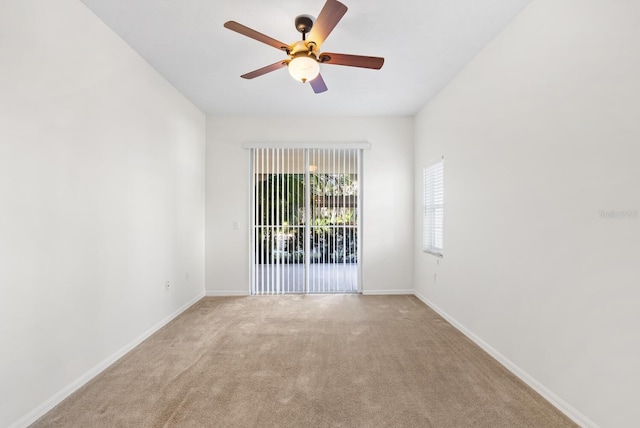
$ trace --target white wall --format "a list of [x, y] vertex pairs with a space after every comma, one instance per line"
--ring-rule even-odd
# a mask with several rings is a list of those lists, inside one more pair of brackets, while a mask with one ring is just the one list
[[[433, 101], [416, 117], [415, 222], [418, 237], [421, 229], [421, 169], [429, 159], [445, 156], [445, 254], [442, 260], [420, 252], [420, 240], [415, 243], [415, 281], [417, 292], [513, 368], [562, 406], [566, 405], [582, 423], [610, 427], [635, 427], [640, 419], [640, 310], [640, 218], [640, 167], [640, 3], [631, 1], [536, 0]], [[632, 210], [630, 219], [601, 219], [601, 210]]]
[[[364, 178], [363, 191], [363, 286], [365, 293], [395, 292], [412, 290], [413, 270], [412, 243], [413, 214], [412, 210], [413, 186], [412, 160], [413, 144], [413, 120], [409, 118], [350, 117], [293, 118], [209, 117], [207, 123], [206, 238], [206, 285], [208, 294], [248, 294], [250, 289], [249, 264], [250, 257], [248, 236], [250, 184], [250, 152], [242, 148], [243, 142], [291, 142], [297, 140], [303, 142], [371, 142], [372, 150], [365, 150], [363, 157]], [[234, 221], [240, 221], [240, 230], [233, 230]]]
[[[27, 424], [159, 325], [204, 293], [204, 179], [205, 117], [77, 0], [2, 0], [0, 18], [0, 349], [0, 426]], [[174, 284], [171, 292], [164, 289], [166, 279]]]

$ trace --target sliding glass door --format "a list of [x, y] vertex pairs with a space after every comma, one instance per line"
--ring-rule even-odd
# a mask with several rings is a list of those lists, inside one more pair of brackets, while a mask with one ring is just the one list
[[361, 205], [359, 189], [361, 149], [307, 149], [285, 148], [253, 148], [252, 153], [252, 212], [252, 294], [304, 293], [332, 293], [357, 292], [361, 289], [359, 268], [360, 210]]

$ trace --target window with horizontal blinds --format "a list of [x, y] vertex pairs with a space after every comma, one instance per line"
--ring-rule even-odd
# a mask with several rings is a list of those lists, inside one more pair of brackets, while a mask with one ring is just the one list
[[424, 168], [423, 177], [423, 251], [442, 256], [443, 254], [443, 230], [444, 208], [443, 164], [443, 159]]

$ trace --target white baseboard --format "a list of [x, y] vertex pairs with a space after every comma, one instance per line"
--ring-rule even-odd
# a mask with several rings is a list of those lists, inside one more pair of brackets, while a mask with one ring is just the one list
[[251, 295], [250, 291], [246, 290], [247, 291], [239, 291], [235, 290], [231, 291], [225, 290], [207, 290], [205, 294], [206, 294], [207, 297], [228, 297], [243, 296], [247, 296]]
[[599, 428], [596, 424], [543, 385], [491, 346], [460, 323], [458, 321], [418, 292], [414, 291], [415, 296], [441, 316], [453, 326], [461, 332], [516, 376], [576, 423], [585, 428]]
[[204, 293], [200, 293], [198, 296], [169, 315], [122, 348], [111, 355], [70, 384], [51, 397], [24, 416], [9, 426], [9, 428], [23, 428], [27, 427], [36, 421], [88, 382], [122, 357], [186, 310], [204, 297]]
[[415, 295], [414, 290], [410, 289], [412, 290], [363, 290], [362, 293], [364, 295]]

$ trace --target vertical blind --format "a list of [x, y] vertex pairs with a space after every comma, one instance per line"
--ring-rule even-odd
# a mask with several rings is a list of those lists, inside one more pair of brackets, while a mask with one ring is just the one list
[[359, 288], [358, 262], [359, 258], [359, 174], [361, 150], [352, 149], [290, 148], [252, 148], [252, 173], [253, 181], [252, 204], [252, 260], [252, 294], [258, 294], [358, 292]]
[[443, 169], [444, 159], [427, 166], [424, 170], [423, 187], [423, 250], [427, 252], [442, 256], [443, 254], [443, 236], [444, 202]]

